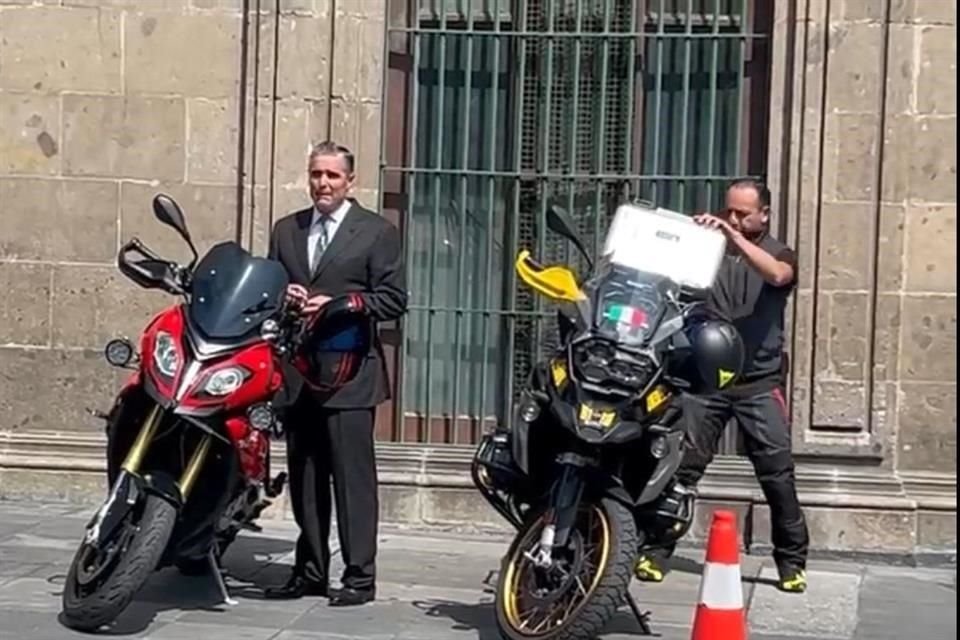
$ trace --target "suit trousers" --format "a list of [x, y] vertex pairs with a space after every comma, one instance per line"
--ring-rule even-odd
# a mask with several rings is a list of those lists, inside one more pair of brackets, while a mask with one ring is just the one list
[[308, 580], [328, 584], [330, 576], [330, 555], [329, 541], [333, 501], [336, 505], [339, 540], [344, 569], [341, 579], [343, 586], [361, 590], [374, 588], [379, 506], [374, 446], [374, 408], [336, 410], [319, 407], [308, 394], [304, 393], [292, 409], [287, 436], [290, 497], [295, 518], [300, 530], [295, 552], [295, 571]]

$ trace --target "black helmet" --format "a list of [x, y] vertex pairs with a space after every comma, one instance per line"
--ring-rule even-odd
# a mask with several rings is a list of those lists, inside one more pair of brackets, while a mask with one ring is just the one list
[[350, 382], [357, 374], [369, 348], [371, 337], [370, 324], [361, 312], [362, 304], [356, 294], [348, 294], [333, 299], [326, 303], [310, 321], [305, 329], [306, 335], [294, 360], [294, 365], [308, 387], [317, 392], [332, 392]]
[[745, 356], [745, 348], [742, 338], [736, 328], [731, 323], [721, 320], [711, 319], [693, 325], [690, 329], [689, 335], [694, 363], [700, 379], [697, 386], [706, 391], [714, 391], [726, 388], [734, 382], [742, 372]]

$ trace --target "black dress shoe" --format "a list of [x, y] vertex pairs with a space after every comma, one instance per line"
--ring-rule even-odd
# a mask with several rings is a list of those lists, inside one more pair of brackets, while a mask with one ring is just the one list
[[329, 605], [334, 607], [357, 606], [375, 600], [375, 588], [361, 589], [357, 589], [350, 587], [344, 587], [330, 596], [330, 600]]
[[295, 599], [307, 596], [315, 596], [326, 597], [328, 594], [328, 588], [326, 584], [308, 580], [299, 575], [293, 575], [284, 586], [267, 588], [264, 593], [266, 599]]

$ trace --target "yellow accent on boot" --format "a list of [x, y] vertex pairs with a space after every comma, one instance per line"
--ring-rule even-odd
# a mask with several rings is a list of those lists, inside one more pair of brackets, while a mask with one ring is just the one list
[[644, 556], [640, 556], [635, 563], [634, 572], [637, 579], [643, 582], [653, 582], [658, 583], [663, 581], [664, 577], [664, 572], [651, 557]]
[[781, 591], [793, 593], [802, 593], [806, 591], [807, 585], [806, 575], [804, 570], [796, 570], [782, 577], [778, 585]]

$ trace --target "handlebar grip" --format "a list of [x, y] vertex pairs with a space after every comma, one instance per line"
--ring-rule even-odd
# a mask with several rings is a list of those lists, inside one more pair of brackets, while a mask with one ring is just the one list
[[143, 256], [151, 260], [162, 261], [164, 260], [156, 253], [148, 247], [138, 238], [134, 237], [126, 244], [122, 250], [124, 252], [131, 250], [135, 250]]
[[[178, 276], [178, 270], [175, 264], [163, 259], [147, 247], [138, 238], [134, 238], [122, 246], [117, 258], [117, 264], [120, 271], [140, 286], [147, 288], [160, 288], [174, 294], [182, 293], [185, 284], [181, 282], [182, 278]], [[139, 254], [143, 259], [130, 258], [128, 254]]]

